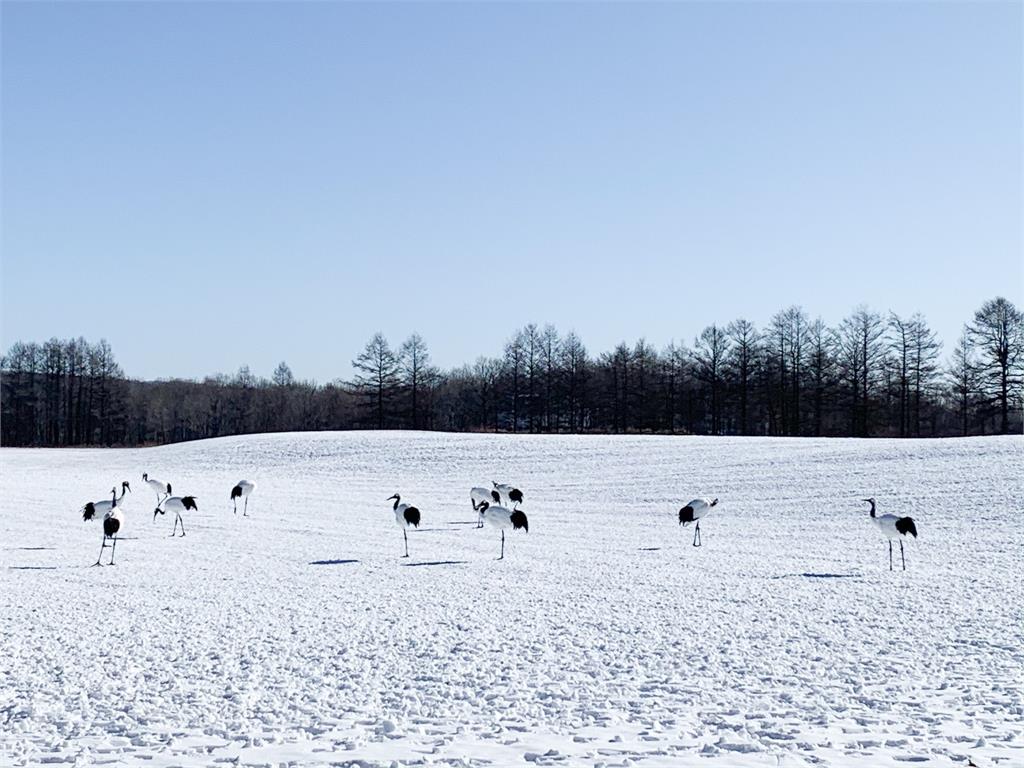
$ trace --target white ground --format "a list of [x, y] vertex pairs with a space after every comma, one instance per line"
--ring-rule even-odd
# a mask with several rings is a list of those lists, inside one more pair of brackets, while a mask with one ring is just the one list
[[[1024, 508], [1021, 437], [931, 441], [497, 436], [402, 433], [331, 433], [232, 438], [142, 450], [0, 450], [0, 764], [147, 765], [491, 764], [697, 766], [907, 765], [1024, 765]], [[531, 532], [509, 535], [505, 560], [498, 563], [499, 533], [473, 528], [468, 489], [493, 480], [517, 483], [524, 491]], [[134, 485], [116, 567], [91, 568], [102, 538], [99, 523], [84, 523], [76, 510], [124, 478]], [[876, 495], [881, 511], [913, 515], [922, 538], [908, 548], [909, 570], [889, 572], [886, 548], [859, 498]], [[198, 497], [200, 511], [188, 513], [186, 538], [169, 538], [173, 519], [151, 519], [155, 497], [140, 479], [144, 471]], [[680, 504], [697, 495], [720, 496], [722, 504], [702, 526], [704, 548], [691, 548], [692, 530], [675, 523]], [[410, 535], [411, 559], [400, 560], [402, 538], [385, 498], [397, 491], [423, 510], [424, 527]], [[257, 481], [248, 518], [232, 515], [228, 491], [241, 477]]]

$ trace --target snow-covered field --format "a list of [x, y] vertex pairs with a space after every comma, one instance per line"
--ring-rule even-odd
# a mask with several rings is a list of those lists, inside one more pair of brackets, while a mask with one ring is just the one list
[[[871, 766], [1024, 765], [1024, 439], [1002, 438], [931, 441], [450, 435], [413, 433], [319, 433], [230, 438], [142, 450], [0, 450], [0, 765], [143, 765], [147, 766], [364, 764], [738, 766]], [[495, 479], [523, 488], [531, 532], [508, 534], [505, 560], [498, 563], [499, 534], [475, 528], [467, 490]], [[102, 536], [99, 523], [84, 523], [76, 510], [126, 478], [133, 486], [116, 567], [92, 568]], [[865, 496], [877, 496], [880, 511], [912, 515], [922, 536], [908, 548], [908, 571], [888, 571], [887, 547], [869, 521]], [[155, 496], [140, 480], [144, 471], [198, 497], [199, 511], [186, 514], [187, 537], [169, 538], [173, 518], [152, 518]], [[676, 525], [678, 507], [701, 494], [723, 500], [702, 526], [703, 548], [691, 547], [692, 529]], [[397, 491], [423, 510], [423, 527], [409, 535], [411, 559], [401, 560], [402, 538], [386, 498]], [[248, 519], [232, 514], [228, 491], [242, 477], [257, 481]]]

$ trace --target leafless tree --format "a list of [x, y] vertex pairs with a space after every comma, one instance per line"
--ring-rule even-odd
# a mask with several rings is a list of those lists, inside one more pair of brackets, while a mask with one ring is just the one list
[[807, 343], [807, 372], [808, 384], [811, 389], [812, 411], [811, 435], [818, 436], [823, 435], [825, 409], [834, 385], [835, 370], [834, 351], [834, 337], [821, 319], [817, 318], [808, 326]]
[[520, 418], [520, 390], [525, 360], [522, 333], [518, 332], [505, 346], [505, 368], [510, 379], [511, 403], [511, 424], [513, 433], [518, 431]]
[[760, 337], [753, 323], [741, 318], [730, 323], [727, 327], [726, 332], [731, 343], [731, 347], [727, 363], [730, 377], [734, 383], [739, 407], [739, 431], [741, 435], [751, 435], [749, 413], [757, 355], [756, 350]]
[[418, 333], [412, 333], [400, 347], [399, 360], [404, 385], [409, 394], [411, 425], [413, 429], [419, 429], [421, 424], [420, 405], [421, 393], [424, 386], [425, 375], [430, 366], [430, 358], [428, 349], [425, 341]]
[[910, 319], [908, 326], [910, 345], [910, 381], [912, 396], [913, 431], [915, 436], [921, 436], [922, 413], [923, 405], [931, 399], [934, 394], [939, 375], [939, 358], [941, 351], [941, 344], [934, 333], [929, 327], [923, 315], [916, 312]]
[[970, 336], [979, 353], [978, 371], [980, 391], [997, 410], [1000, 418], [1000, 432], [1009, 433], [1010, 411], [1020, 400], [1022, 357], [1024, 353], [1024, 318], [1012, 303], [1003, 297], [998, 297], [985, 303], [975, 314], [974, 320], [969, 327]]
[[552, 324], [546, 324], [540, 337], [540, 362], [543, 378], [543, 430], [550, 432], [555, 426], [554, 406], [556, 400], [559, 369], [560, 343], [558, 332]]
[[357, 392], [361, 394], [372, 409], [374, 421], [378, 429], [383, 429], [387, 422], [386, 418], [387, 410], [395, 395], [399, 382], [399, 361], [383, 334], [378, 331], [366, 345], [364, 349], [352, 363], [356, 376], [353, 383]]
[[965, 326], [964, 331], [953, 350], [947, 371], [947, 379], [950, 390], [957, 405], [961, 434], [966, 437], [969, 433], [970, 416], [973, 406], [973, 402], [978, 390], [977, 362], [968, 327]]
[[884, 350], [882, 342], [885, 328], [879, 315], [861, 306], [842, 322], [838, 332], [839, 365], [850, 399], [851, 434], [866, 437], [870, 435], [872, 422], [871, 403], [880, 373]]
[[711, 434], [719, 434], [721, 429], [721, 417], [722, 399], [725, 365], [730, 346], [729, 338], [724, 329], [716, 325], [712, 325], [705, 328], [697, 338], [694, 347], [694, 354], [697, 376], [708, 388], [711, 419]]
[[581, 339], [574, 331], [570, 331], [563, 340], [561, 346], [561, 367], [565, 374], [566, 404], [569, 416], [569, 428], [571, 432], [578, 432], [586, 427], [585, 418], [587, 399], [587, 388], [589, 367], [587, 350]]

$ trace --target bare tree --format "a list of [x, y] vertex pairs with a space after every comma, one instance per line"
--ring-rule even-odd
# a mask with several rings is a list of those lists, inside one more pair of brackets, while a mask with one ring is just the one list
[[703, 381], [708, 388], [710, 400], [711, 422], [711, 434], [719, 434], [721, 429], [721, 412], [724, 368], [730, 345], [729, 338], [724, 330], [716, 325], [712, 325], [705, 328], [695, 341], [694, 356], [698, 378]]
[[274, 408], [268, 412], [271, 430], [286, 430], [293, 421], [293, 416], [291, 412], [293, 401], [293, 394], [292, 390], [295, 385], [295, 380], [292, 371], [285, 361], [281, 361], [275, 369], [271, 378], [275, 392], [272, 397]]
[[871, 312], [862, 305], [841, 323], [838, 335], [840, 367], [850, 395], [851, 434], [864, 437], [870, 436], [872, 421], [870, 404], [877, 384], [885, 348], [881, 343], [885, 329], [878, 314]]
[[663, 395], [663, 410], [660, 422], [660, 429], [674, 434], [676, 430], [676, 418], [680, 408], [680, 398], [684, 380], [688, 354], [685, 347], [677, 345], [674, 340], [667, 346], [658, 359], [658, 368], [660, 376], [660, 384]]
[[430, 366], [430, 357], [426, 343], [418, 333], [413, 333], [402, 345], [399, 356], [405, 386], [410, 396], [410, 412], [412, 428], [419, 429], [421, 420], [420, 415], [420, 399], [426, 371]]
[[807, 339], [808, 355], [807, 372], [808, 382], [811, 389], [812, 409], [812, 420], [811, 433], [815, 436], [821, 436], [823, 432], [825, 409], [834, 381], [834, 337], [821, 319], [817, 318], [809, 325]]
[[908, 326], [910, 343], [910, 369], [914, 434], [919, 437], [921, 433], [922, 411], [922, 404], [931, 397], [937, 384], [941, 344], [921, 313], [915, 313], [910, 319]]
[[961, 431], [961, 435], [965, 436], [969, 435], [969, 422], [974, 399], [978, 387], [976, 370], [977, 362], [968, 327], [966, 326], [955, 347], [947, 371], [947, 378], [950, 390], [957, 405]]
[[628, 394], [630, 387], [629, 375], [631, 362], [631, 352], [626, 342], [620, 342], [613, 351], [602, 355], [601, 366], [605, 373], [603, 392], [603, 400], [608, 413], [612, 431], [618, 433], [627, 431], [630, 419]]
[[520, 388], [525, 358], [523, 346], [522, 332], [518, 332], [505, 346], [505, 367], [511, 380], [511, 399], [512, 413], [511, 418], [513, 433], [518, 431], [520, 416]]
[[978, 367], [980, 389], [990, 403], [997, 409], [1000, 416], [1000, 431], [1005, 434], [1009, 432], [1009, 415], [1012, 407], [1020, 398], [1022, 356], [1024, 352], [1024, 318], [1012, 303], [1003, 297], [998, 297], [985, 303], [975, 314], [974, 320], [969, 327], [970, 336], [980, 355]]
[[654, 399], [651, 395], [655, 381], [654, 375], [658, 366], [658, 358], [657, 351], [641, 337], [636, 343], [631, 355], [632, 373], [632, 391], [626, 393], [632, 400], [630, 411], [635, 414], [635, 425], [641, 431], [645, 431], [650, 428], [653, 417], [653, 409]]
[[553, 325], [547, 324], [544, 328], [540, 338], [540, 362], [543, 372], [543, 387], [544, 391], [543, 402], [543, 427], [545, 431], [557, 430], [553, 413], [556, 395], [556, 388], [558, 380], [559, 352], [560, 343], [558, 333]]
[[561, 366], [565, 376], [566, 396], [570, 431], [574, 433], [584, 430], [587, 398], [588, 360], [587, 350], [580, 338], [573, 330], [563, 340], [561, 346]]
[[528, 323], [520, 333], [520, 343], [523, 351], [526, 377], [527, 390], [526, 395], [528, 431], [532, 433], [536, 431], [536, 427], [538, 411], [538, 389], [540, 385], [541, 373], [541, 335], [536, 324]]
[[362, 395], [371, 407], [374, 414], [374, 420], [378, 429], [384, 429], [386, 422], [386, 412], [397, 390], [399, 382], [399, 361], [383, 334], [378, 331], [366, 345], [364, 349], [351, 364], [357, 373], [354, 382], [355, 389]]
[[793, 306], [785, 310], [778, 312], [772, 319], [769, 330], [765, 335], [767, 346], [775, 360], [773, 370], [777, 377], [778, 396], [781, 432], [785, 434], [801, 434], [801, 386], [804, 373], [804, 355], [808, 322], [806, 315], [800, 307]]
[[285, 361], [281, 361], [274, 370], [272, 378], [273, 384], [277, 387], [288, 387], [293, 385], [295, 381], [292, 371]]
[[909, 433], [910, 411], [909, 407], [912, 348], [910, 323], [902, 318], [894, 312], [890, 312], [888, 324], [888, 340], [890, 348], [890, 354], [896, 376], [897, 395], [899, 406], [899, 437], [906, 437]]
[[489, 426], [496, 433], [499, 429], [499, 414], [500, 406], [498, 393], [502, 369], [502, 362], [494, 358], [479, 357], [473, 367], [472, 377], [476, 390], [476, 400], [479, 410], [478, 423], [482, 426]]
[[756, 360], [756, 349], [760, 337], [753, 323], [741, 318], [730, 323], [727, 327], [726, 332], [731, 343], [731, 347], [727, 363], [730, 377], [735, 385], [739, 407], [739, 430], [742, 435], [751, 435], [749, 416]]

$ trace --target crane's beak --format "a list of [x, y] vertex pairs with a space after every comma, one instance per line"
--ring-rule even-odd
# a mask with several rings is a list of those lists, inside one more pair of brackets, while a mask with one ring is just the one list
[[399, 498], [397, 495], [393, 495], [387, 499], [385, 500], [395, 500]]

